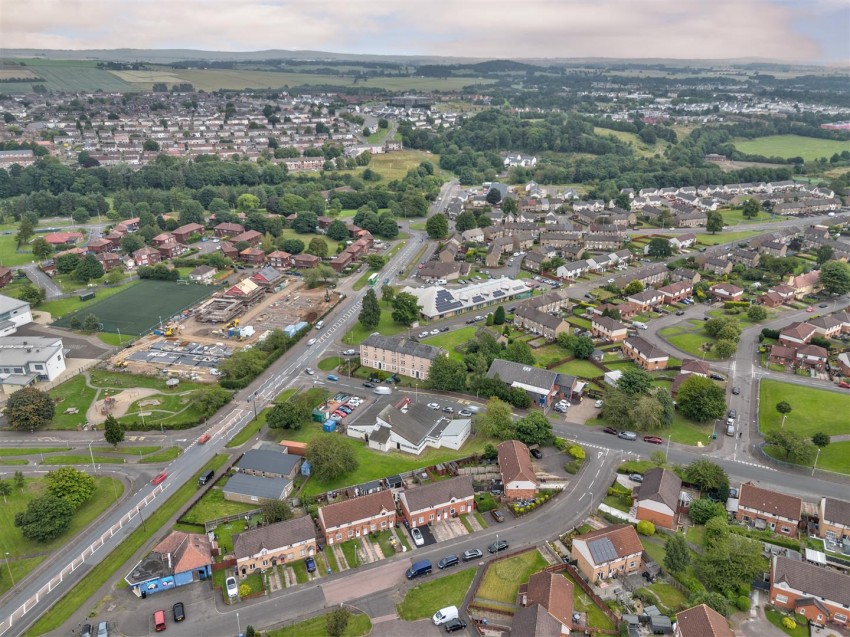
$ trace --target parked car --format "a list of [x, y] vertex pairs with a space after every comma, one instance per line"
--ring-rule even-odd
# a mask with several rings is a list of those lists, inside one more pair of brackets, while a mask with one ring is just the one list
[[315, 375], [315, 371], [310, 368], [305, 368], [304, 373], [308, 375]]
[[421, 531], [415, 527], [411, 529], [411, 535], [413, 539], [415, 545], [420, 547], [424, 545], [424, 537], [422, 536]]
[[441, 332], [440, 331], [439, 329], [433, 329], [432, 331], [431, 329], [430, 335], [437, 335]]
[[644, 479], [643, 475], [635, 473], [629, 475], [629, 479], [633, 481], [633, 482], [642, 483]]
[[461, 630], [464, 630], [467, 626], [466, 622], [458, 618], [455, 618], [444, 624], [445, 632], [450, 633]]
[[441, 332], [446, 332], [450, 331], [450, 327], [444, 327], [439, 330]]
[[500, 540], [489, 545], [488, 548], [488, 552], [492, 554], [509, 548], [509, 543], [505, 540]]
[[732, 388], [732, 394], [735, 395], [739, 395], [740, 393], [740, 388], [736, 386]]
[[481, 558], [483, 556], [483, 552], [479, 549], [470, 549], [463, 552], [462, 557], [462, 561], [466, 562]]
[[599, 409], [603, 407], [604, 401], [602, 400], [597, 400], [596, 402], [595, 400], [594, 406], [595, 408]]
[[348, 349], [343, 352], [344, 357], [345, 356], [352, 356], [357, 354], [357, 350], [353, 349]]
[[103, 621], [98, 624], [97, 637], [109, 637], [108, 622]]
[[848, 389], [850, 389], [850, 383], [849, 383], [845, 381], [842, 381], [838, 383], [838, 387]]
[[307, 557], [305, 561], [305, 566], [308, 573], [312, 573], [316, 571], [317, 567], [314, 557]]
[[660, 445], [664, 443], [663, 439], [657, 436], [644, 436], [643, 438], [644, 442]]
[[472, 412], [467, 409], [463, 409], [458, 412], [458, 416], [459, 415], [463, 417], [470, 417], [472, 416]]
[[737, 418], [737, 413], [735, 409], [730, 409], [728, 413], [728, 418], [735, 419]]
[[157, 485], [163, 482], [167, 477], [167, 472], [162, 472], [156, 476], [151, 480], [151, 484], [153, 485]]
[[177, 602], [172, 606], [174, 621], [177, 622], [183, 621], [185, 619], [185, 615], [184, 604], [181, 602]]
[[457, 555], [451, 555], [443, 558], [439, 560], [438, 564], [438, 568], [442, 569], [457, 565], [459, 563], [459, 559]]
[[679, 310], [675, 312], [676, 317], [677, 316], [682, 316], [686, 313], [685, 312], [684, 310]]
[[92, 637], [92, 626], [88, 623], [84, 623], [81, 628], [80, 637]]
[[637, 439], [637, 435], [635, 432], [627, 431], [622, 431], [617, 434], [620, 439], [628, 440], [633, 441]]
[[822, 303], [818, 305], [818, 307], [823, 309], [828, 307], [828, 304], [826, 303]]
[[539, 448], [534, 448], [530, 450], [531, 455], [535, 458], [537, 459], [541, 459], [543, 454], [542, 453]]
[[505, 521], [505, 517], [502, 511], [498, 510], [499, 509], [495, 509], [491, 511], [492, 518], [493, 517], [497, 522], [501, 523]]
[[234, 598], [238, 596], [238, 584], [236, 578], [231, 576], [231, 577], [226, 578], [226, 589], [227, 593], [230, 598]]
[[453, 413], [454, 411], [453, 407], [449, 406], [447, 406], [443, 408], [442, 411], [446, 413]]
[[710, 376], [711, 379], [717, 381], [724, 381], [725, 379], [724, 377], [720, 375], [715, 373], [711, 373]]
[[370, 382], [364, 382], [362, 385], [367, 388], [374, 388], [375, 386], [376, 385]]
[[432, 402], [427, 405], [428, 408], [435, 410], [439, 410], [441, 407], [439, 404], [435, 403]]
[[601, 430], [605, 433], [615, 435], [619, 435], [619, 430], [609, 426], [605, 427]]

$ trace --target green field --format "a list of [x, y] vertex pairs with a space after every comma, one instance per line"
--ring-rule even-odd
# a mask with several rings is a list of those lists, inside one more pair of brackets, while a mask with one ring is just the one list
[[105, 299], [98, 301], [59, 319], [54, 324], [63, 327], [69, 327], [71, 321], [75, 316], [82, 320], [89, 314], [95, 315], [103, 325], [103, 331], [114, 332], [120, 330], [122, 334], [141, 335], [159, 324], [160, 320], [164, 321], [195, 304], [211, 294], [217, 288], [210, 286], [189, 284], [183, 285], [172, 282], [146, 280]]
[[[140, 89], [129, 83], [124, 81], [111, 72], [97, 68], [95, 61], [65, 60], [26, 59], [27, 68], [45, 80], [42, 84], [51, 90], [68, 92], [85, 91], [126, 92]], [[30, 81], [3, 83], [3, 93], [31, 92], [34, 83]]]
[[658, 333], [663, 339], [675, 347], [695, 357], [710, 360], [720, 360], [713, 349], [707, 352], [702, 351], [701, 346], [705, 343], [715, 343], [714, 339], [704, 332], [703, 321], [694, 320], [689, 321], [675, 325], [662, 328]]
[[[0, 265], [8, 267], [18, 266], [30, 263], [33, 259], [32, 253], [28, 251], [22, 252], [17, 252], [17, 244], [14, 233], [9, 235], [0, 235]], [[6, 85], [4, 82], [4, 89]]]
[[723, 231], [716, 234], [706, 233], [700, 233], [696, 235], [697, 243], [701, 245], [710, 246], [718, 245], [726, 243], [740, 242], [762, 233], [762, 231], [754, 230], [734, 232]]
[[71, 312], [80, 311], [82, 316], [86, 316], [88, 308], [109, 297], [113, 296], [130, 288], [140, 283], [138, 280], [134, 280], [121, 285], [109, 287], [98, 286], [95, 290], [96, 294], [96, 298], [88, 301], [80, 301], [78, 295], [73, 296], [43, 303], [38, 306], [37, 310], [50, 313], [54, 320], [63, 317]]
[[376, 332], [386, 336], [392, 336], [407, 331], [407, 327], [397, 323], [393, 320], [391, 315], [392, 311], [382, 306], [381, 317], [378, 326], [373, 329], [366, 329], [359, 321], [355, 322], [353, 326], [344, 338], [344, 345], [354, 345], [358, 344], [367, 338], [371, 333]]
[[633, 146], [638, 155], [648, 156], [652, 156], [658, 153], [663, 153], [669, 145], [666, 141], [658, 140], [655, 145], [646, 144], [637, 134], [628, 132], [615, 130], [606, 128], [594, 127], [594, 133], [601, 136], [612, 136], [620, 140]]
[[574, 359], [557, 367], [553, 371], [559, 372], [587, 379], [595, 378], [603, 375], [604, 372], [590, 362], [585, 360]]
[[[382, 183], [388, 183], [394, 180], [402, 180], [410, 169], [418, 167], [421, 162], [428, 161], [432, 163], [435, 169], [434, 174], [450, 180], [451, 174], [439, 168], [440, 157], [427, 151], [413, 150], [405, 150], [403, 151], [380, 154], [373, 156], [368, 167], [380, 174], [384, 178]], [[362, 173], [365, 167], [357, 171]]]
[[[326, 629], [327, 615], [323, 615], [279, 629], [263, 632], [268, 637], [326, 637], [328, 634]], [[345, 631], [341, 637], [361, 637], [370, 633], [372, 629], [372, 623], [367, 614], [358, 613], [351, 616]]]
[[785, 421], [785, 427], [808, 437], [819, 431], [833, 436], [850, 434], [850, 392], [841, 393], [772, 380], [764, 379], [760, 382], [759, 394], [760, 416], [760, 428], [763, 433], [778, 429], [782, 424], [782, 415], [774, 408], [779, 401], [788, 402], [792, 408]]
[[736, 149], [744, 153], [761, 155], [767, 157], [779, 157], [783, 158], [800, 157], [808, 161], [823, 157], [829, 158], [834, 154], [850, 150], [850, 142], [815, 138], [795, 135], [773, 135], [749, 140], [737, 139], [734, 143]]
[[436, 609], [452, 606], [460, 607], [476, 573], [476, 568], [469, 568], [450, 575], [438, 578], [417, 586], [407, 592], [402, 603], [397, 606], [399, 616], [406, 621], [413, 621], [431, 617]]

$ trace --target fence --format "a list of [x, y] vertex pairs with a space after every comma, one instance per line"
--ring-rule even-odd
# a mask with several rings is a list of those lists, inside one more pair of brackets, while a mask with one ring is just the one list
[[[610, 609], [610, 607], [595, 592], [591, 586], [575, 568], [566, 563], [563, 563], [545, 568], [546, 572], [555, 572], [566, 571], [582, 590], [593, 602], [608, 618], [612, 622], [615, 627], [620, 623], [620, 617]], [[598, 632], [603, 632], [617, 635], [617, 631], [610, 631], [599, 629], [594, 629]]]
[[159, 495], [164, 492], [164, 485], [160, 484], [148, 495], [118, 521], [87, 547], [57, 574], [45, 584], [34, 594], [0, 623], [0, 635], [4, 634], [11, 629], [13, 625], [34, 609], [37, 605], [50, 597], [52, 592], [62, 584], [64, 580], [85, 564], [86, 560], [91, 557], [119, 532], [136, 518], [141, 516], [141, 511], [151, 503]]
[[764, 451], [763, 447], [765, 443], [753, 444], [753, 448], [764, 462], [776, 468], [814, 475], [833, 480], [837, 478], [846, 479], [846, 474], [815, 468], [814, 469], [801, 465], [780, 460], [771, 456]]
[[207, 533], [214, 529], [221, 524], [254, 516], [262, 513], [261, 507], [240, 513], [230, 515], [204, 522], [205, 530]]

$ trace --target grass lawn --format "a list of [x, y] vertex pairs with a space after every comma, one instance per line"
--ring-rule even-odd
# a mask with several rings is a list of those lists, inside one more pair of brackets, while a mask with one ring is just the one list
[[651, 559], [659, 565], [663, 564], [666, 552], [662, 543], [654, 542], [645, 538], [641, 538], [641, 543], [645, 552], [649, 555]]
[[787, 616], [794, 616], [792, 615], [786, 615], [775, 610], [769, 609], [765, 609], [766, 618], [775, 626], [787, 634], [791, 637], [809, 637], [809, 630], [806, 623], [800, 624], [798, 623], [795, 628], [791, 629], [785, 628], [782, 623], [782, 619]]
[[691, 543], [697, 546], [701, 547], [704, 545], [705, 531], [705, 526], [692, 526], [688, 528], [686, 534], [686, 539]]
[[675, 347], [697, 358], [704, 358], [708, 360], [720, 360], [713, 350], [705, 352], [700, 347], [705, 343], [714, 343], [715, 340], [704, 332], [703, 321], [692, 320], [663, 328], [658, 332], [661, 337]]
[[28, 460], [22, 459], [4, 459], [0, 461], [0, 465], [26, 465], [29, 463]]
[[[688, 445], [696, 446], [700, 443], [707, 444], [710, 440], [714, 426], [710, 423], [702, 424], [685, 419], [677, 410], [674, 414], [673, 421], [669, 427], [659, 431], [643, 432], [638, 432], [639, 436], [646, 435], [656, 435], [665, 439], [670, 435], [672, 442]], [[607, 426], [607, 422], [604, 418], [598, 417], [593, 419], [589, 419], [585, 424], [589, 426]], [[659, 450], [664, 450], [664, 446], [658, 446]]]
[[588, 379], [602, 376], [604, 372], [587, 360], [574, 359], [555, 368], [552, 370], [558, 372]]
[[800, 157], [807, 161], [811, 161], [821, 157], [830, 157], [834, 154], [848, 150], [848, 143], [843, 141], [824, 139], [795, 135], [771, 135], [750, 140], [742, 139], [736, 139], [734, 143], [737, 150], [747, 154], [761, 155], [767, 157], [779, 157], [783, 158]]
[[573, 600], [574, 610], [578, 612], [584, 612], [587, 616], [587, 624], [592, 627], [607, 630], [613, 630], [615, 627], [611, 621], [595, 603], [587, 597], [575, 581], [568, 574], [564, 573], [564, 575], [573, 585]]
[[311, 240], [316, 238], [324, 240], [328, 246], [328, 255], [335, 255], [337, 250], [337, 246], [339, 242], [332, 239], [325, 235], [316, 233], [306, 234], [299, 234], [290, 228], [286, 228], [282, 232], [278, 240], [289, 239], [297, 239], [303, 242], [305, 246], [305, 251]]
[[265, 423], [265, 417], [263, 416], [252, 420], [249, 424], [239, 431], [239, 433], [230, 440], [226, 445], [227, 448], [235, 448], [241, 446], [253, 438], [261, 430]]
[[36, 455], [40, 453], [49, 453], [69, 451], [71, 447], [49, 447], [45, 448], [0, 448], [0, 456], [11, 456], [32, 455]]
[[[368, 167], [383, 177], [382, 183], [388, 183], [394, 180], [400, 180], [404, 178], [409, 170], [416, 168], [424, 161], [430, 162], [434, 167], [434, 175], [442, 177], [447, 180], [451, 178], [451, 174], [439, 168], [440, 156], [423, 151], [415, 150], [403, 150], [405, 151], [380, 154], [373, 156]], [[357, 171], [362, 172], [365, 167]]]
[[[818, 469], [846, 474], [850, 474], [850, 445], [850, 441], [833, 442], [821, 450], [819, 457], [813, 455], [810, 461], [800, 466], [812, 467], [816, 459]], [[764, 449], [767, 454], [780, 460], [787, 462], [782, 451], [767, 444]]]
[[[322, 615], [284, 628], [263, 632], [268, 637], [324, 637], [328, 636], [327, 627], [327, 615]], [[345, 631], [341, 637], [361, 637], [370, 633], [372, 629], [371, 619], [365, 614], [358, 613], [351, 616]]]
[[398, 613], [403, 620], [410, 621], [431, 617], [436, 609], [452, 606], [460, 607], [467, 592], [476, 574], [477, 568], [469, 568], [447, 576], [436, 578], [415, 587], [407, 592], [402, 603], [397, 605]]
[[122, 464], [126, 462], [125, 458], [110, 456], [104, 456], [94, 455], [92, 460], [92, 455], [78, 454], [70, 454], [68, 455], [55, 455], [44, 458], [44, 464], [67, 465], [78, 465], [83, 467], [90, 466], [92, 461], [97, 464]]
[[[136, 280], [115, 286], [99, 286], [95, 289], [97, 298], [86, 301], [80, 301], [77, 296], [49, 301], [43, 303], [38, 306], [37, 310], [47, 312], [51, 314], [53, 321], [70, 313], [96, 303], [138, 284], [140, 280]], [[123, 337], [127, 338], [126, 333]]]
[[392, 319], [391, 310], [382, 307], [380, 320], [378, 326], [373, 329], [366, 329], [359, 321], [355, 322], [352, 328], [346, 335], [344, 339], [344, 344], [349, 345], [354, 345], [360, 343], [373, 332], [378, 332], [386, 336], [390, 336], [402, 333], [408, 329], [406, 326], [397, 323]]
[[[96, 390], [87, 386], [84, 375], [80, 374], [75, 376], [52, 389], [48, 392], [56, 404], [56, 413], [49, 429], [74, 429], [86, 423], [86, 413], [96, 394]], [[79, 413], [75, 414], [64, 414], [65, 410], [72, 408], [77, 409]]]
[[784, 220], [786, 217], [775, 215], [762, 211], [754, 218], [750, 218], [744, 217], [741, 207], [733, 209], [720, 210], [726, 225], [732, 225], [758, 223], [766, 223]]
[[155, 453], [140, 460], [141, 463], [151, 464], [168, 462], [175, 459], [181, 455], [182, 451], [179, 447], [172, 447], [171, 448], [167, 448], [157, 453]]
[[412, 549], [404, 531], [400, 528], [397, 529], [395, 529], [395, 533], [398, 539], [408, 552]]
[[228, 501], [224, 499], [223, 492], [219, 486], [215, 486], [206, 493], [181, 519], [182, 522], [198, 524], [202, 525], [207, 521], [222, 517], [247, 511], [258, 508], [258, 505]]
[[658, 596], [661, 602], [668, 610], [673, 611], [677, 610], [686, 604], [687, 599], [679, 590], [668, 583], [660, 581], [647, 587]]
[[105, 453], [118, 453], [130, 457], [139, 457], [154, 453], [160, 450], [161, 446], [135, 446], [125, 445], [123, 446], [119, 444], [117, 447], [109, 446], [94, 447], [92, 448], [94, 452]]
[[329, 372], [334, 370], [339, 366], [343, 359], [337, 356], [321, 359], [317, 365], [320, 370]]
[[255, 572], [250, 574], [239, 582], [239, 589], [246, 585], [251, 589], [249, 594], [260, 593], [264, 591], [264, 587], [262, 577], [260, 573]]
[[[0, 510], [0, 550], [9, 553], [9, 563], [18, 582], [54, 550], [65, 545], [73, 537], [87, 528], [90, 523], [120, 498], [124, 490], [124, 484], [119, 480], [107, 477], [95, 477], [96, 487], [94, 495], [77, 510], [66, 533], [48, 543], [39, 543], [23, 537], [20, 529], [14, 526], [14, 518], [17, 513], [25, 510], [32, 499], [43, 494], [45, 490], [43, 478], [26, 478], [23, 490], [15, 488], [5, 498], [4, 506]], [[0, 580], [0, 594], [8, 590], [10, 583], [9, 578], [3, 577]], [[38, 559], [29, 559], [36, 555]], [[23, 556], [29, 556], [19, 560]]]
[[29, 263], [35, 259], [30, 251], [22, 252], [17, 252], [17, 244], [14, 233], [9, 235], [0, 235], [0, 254], [3, 258], [0, 258], [0, 265], [8, 267], [21, 266]]
[[350, 540], [342, 543], [340, 546], [345, 558], [345, 559], [350, 569], [359, 566], [360, 562], [358, 555], [360, 550], [359, 544], [357, 540]]
[[331, 568], [332, 572], [335, 573], [339, 572], [339, 566], [336, 557], [334, 553], [331, 549], [327, 549], [322, 552], [319, 555], [324, 558], [329, 568]]
[[774, 431], [782, 426], [782, 414], [776, 411], [775, 406], [780, 401], [788, 402], [792, 408], [785, 421], [785, 426], [807, 437], [817, 432], [821, 432], [832, 435], [850, 434], [850, 392], [841, 393], [772, 380], [765, 379], [760, 382], [760, 428], [762, 432]]
[[527, 582], [529, 576], [547, 566], [545, 559], [537, 550], [533, 549], [522, 554], [495, 562], [489, 565], [478, 591], [477, 598], [502, 602], [510, 604], [515, 603], [517, 592], [520, 584]]
[[309, 576], [307, 572], [306, 566], [304, 561], [300, 560], [289, 564], [292, 568], [295, 574], [297, 584], [301, 584], [305, 583], [309, 580]]
[[355, 291], [358, 291], [365, 287], [368, 281], [369, 277], [377, 272], [370, 269], [367, 269], [358, 279], [352, 286]]
[[451, 331], [425, 339], [421, 342], [437, 347], [441, 347], [449, 353], [449, 357], [457, 360], [462, 361], [463, 355], [459, 352], [455, 351], [455, 347], [466, 343], [474, 339], [478, 327], [471, 326]]

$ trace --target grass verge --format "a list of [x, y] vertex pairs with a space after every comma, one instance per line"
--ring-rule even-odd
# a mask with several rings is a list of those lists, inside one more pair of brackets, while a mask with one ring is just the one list
[[399, 616], [406, 621], [411, 621], [431, 617], [436, 609], [452, 606], [460, 607], [467, 592], [474, 578], [477, 569], [469, 568], [447, 576], [437, 578], [415, 587], [407, 592], [402, 603], [397, 605]]
[[477, 596], [483, 599], [512, 604], [516, 599], [516, 595], [520, 584], [527, 582], [529, 576], [547, 566], [546, 559], [535, 549], [490, 564], [478, 590]]
[[[268, 631], [264, 633], [267, 637], [324, 637], [328, 636], [327, 627], [327, 615], [323, 615], [280, 629]], [[361, 637], [370, 633], [372, 629], [371, 619], [366, 614], [353, 614], [350, 618], [346, 630], [342, 633], [342, 637]]]

